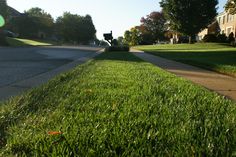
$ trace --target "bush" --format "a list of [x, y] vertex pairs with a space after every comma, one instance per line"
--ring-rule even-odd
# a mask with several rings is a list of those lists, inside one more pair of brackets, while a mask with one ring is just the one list
[[106, 48], [106, 52], [117, 51], [129, 51], [130, 50], [129, 46], [111, 46]]
[[228, 42], [231, 43], [235, 42], [234, 33], [231, 32], [228, 37]]
[[221, 43], [226, 43], [227, 41], [227, 36], [224, 34], [218, 34], [217, 37], [217, 41]]
[[206, 42], [217, 42], [217, 38], [215, 34], [208, 34], [204, 36], [203, 41]]

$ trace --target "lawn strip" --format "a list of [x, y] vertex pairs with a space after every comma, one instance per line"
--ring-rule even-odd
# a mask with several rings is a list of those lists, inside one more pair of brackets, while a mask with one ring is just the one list
[[[141, 60], [130, 53], [126, 52], [108, 52], [100, 55], [93, 60], [57, 77], [42, 87], [34, 89], [29, 92], [3, 103], [0, 108], [0, 135], [2, 150], [2, 156], [12, 155], [27, 156], [128, 156], [225, 156], [231, 156], [235, 152], [236, 130], [235, 117], [236, 119], [236, 104], [225, 98], [166, 72], [148, 63]], [[47, 133], [54, 132], [54, 135]]]
[[236, 48], [229, 46], [225, 44], [210, 43], [210, 44], [202, 43], [200, 43], [196, 44], [188, 45], [190, 44], [167, 45], [159, 45], [145, 46], [141, 46], [135, 47], [148, 53], [169, 59], [199, 67], [229, 75], [234, 76], [236, 76]]

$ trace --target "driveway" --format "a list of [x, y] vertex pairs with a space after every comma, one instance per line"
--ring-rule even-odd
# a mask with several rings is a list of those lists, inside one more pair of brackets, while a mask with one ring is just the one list
[[7, 94], [6, 96], [3, 92], [4, 88], [9, 89], [8, 87], [19, 82], [44, 74], [59, 68], [70, 63], [80, 59], [81, 58], [88, 58], [93, 55], [102, 48], [90, 47], [74, 47], [57, 46], [53, 47], [38, 47], [16, 48], [0, 48], [0, 100], [11, 95]]

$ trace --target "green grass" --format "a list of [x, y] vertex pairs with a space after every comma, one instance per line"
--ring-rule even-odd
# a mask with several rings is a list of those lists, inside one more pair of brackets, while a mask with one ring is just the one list
[[199, 43], [195, 44], [190, 44], [168, 45], [161, 45], [139, 46], [134, 48], [136, 48], [152, 54], [160, 56], [169, 59], [193, 65], [219, 72], [231, 75], [236, 76], [236, 48], [226, 45], [228, 44], [204, 43]]
[[31, 40], [27, 39], [13, 38], [7, 38], [7, 43], [8, 41], [9, 46], [49, 46], [54, 44], [52, 42], [42, 41]]
[[[126, 52], [108, 52], [102, 54], [93, 60], [57, 77], [45, 85], [41, 87], [3, 103], [0, 108], [0, 143], [2, 156], [9, 156], [13, 155], [24, 156], [231, 156], [236, 150], [236, 104], [225, 98], [193, 84], [183, 79], [179, 78], [137, 58], [130, 53]], [[63, 135], [48, 135], [48, 131], [62, 131]]]

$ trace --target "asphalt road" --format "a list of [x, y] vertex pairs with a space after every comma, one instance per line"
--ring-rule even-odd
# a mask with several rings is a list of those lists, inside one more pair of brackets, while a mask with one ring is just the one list
[[88, 47], [65, 47], [59, 46], [57, 47], [38, 47], [16, 48], [0, 48], [0, 88], [8, 86], [12, 84], [41, 74], [52, 70], [81, 58], [89, 56], [98, 51], [102, 48]]

